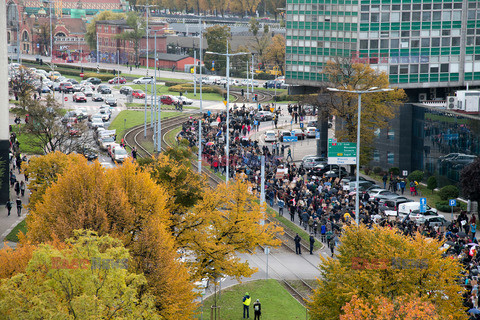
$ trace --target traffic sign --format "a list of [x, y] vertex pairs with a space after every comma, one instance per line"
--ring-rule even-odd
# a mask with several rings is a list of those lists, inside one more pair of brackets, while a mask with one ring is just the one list
[[319, 140], [320, 138], [320, 131], [318, 130], [316, 130], [315, 135], [315, 139]]
[[453, 207], [456, 206], [456, 199], [450, 199], [449, 202], [449, 206]]
[[255, 127], [256, 126], [259, 124], [257, 120], [255, 120], [254, 123]]
[[227, 105], [227, 101], [225, 99], [223, 102], [225, 106]]
[[84, 73], [82, 73], [84, 72], [80, 73], [80, 77], [84, 78], [82, 77], [84, 77]]
[[426, 211], [427, 203], [427, 199], [425, 198], [420, 198], [420, 213], [425, 213]]
[[283, 142], [296, 142], [298, 141], [298, 137], [296, 136], [284, 136], [283, 138]]
[[303, 122], [302, 122], [300, 122], [300, 128], [302, 128], [303, 130], [304, 124]]
[[357, 147], [356, 143], [346, 142], [337, 142], [336, 139], [329, 139], [328, 144], [328, 164], [356, 164], [356, 151]]
[[403, 170], [402, 173], [402, 174], [404, 177], [408, 176], [408, 171], [407, 170]]
[[68, 101], [68, 97], [64, 97], [64, 101]]

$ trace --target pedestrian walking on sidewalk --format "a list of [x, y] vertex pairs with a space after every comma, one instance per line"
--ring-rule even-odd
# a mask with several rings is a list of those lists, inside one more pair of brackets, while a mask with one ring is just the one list
[[254, 320], [260, 320], [261, 312], [261, 305], [259, 301], [259, 299], [258, 298], [254, 304], [253, 303], [254, 315]]
[[17, 196], [18, 197], [20, 193], [20, 183], [17, 181], [16, 181], [14, 186], [14, 190]]
[[7, 210], [8, 213], [7, 216], [10, 216], [11, 210], [13, 206], [13, 202], [9, 199], [6, 204], [5, 206]]
[[24, 181], [21, 181], [20, 186], [20, 188], [21, 196], [24, 197], [26, 186]]
[[21, 216], [22, 204], [22, 202], [20, 198], [18, 196], [16, 202], [17, 212], [18, 216]]
[[313, 255], [313, 250], [315, 242], [315, 238], [314, 238], [313, 234], [310, 234], [309, 242], [310, 244], [310, 255]]
[[296, 254], [300, 254], [301, 256], [301, 247], [300, 245], [301, 239], [298, 234], [299, 233], [297, 233], [294, 239], [295, 244]]
[[289, 148], [288, 148], [286, 161], [288, 161], [289, 157], [291, 162], [292, 161], [293, 161], [291, 153], [291, 149]]

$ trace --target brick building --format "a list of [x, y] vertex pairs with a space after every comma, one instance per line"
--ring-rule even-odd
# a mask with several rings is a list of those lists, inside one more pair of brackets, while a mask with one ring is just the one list
[[[97, 21], [96, 25], [98, 38], [99, 58], [101, 62], [127, 64], [135, 64], [136, 60], [136, 55], [134, 41], [120, 39], [118, 35], [132, 30], [130, 26], [128, 26], [125, 20], [107, 20], [105, 21]], [[157, 31], [157, 53], [166, 53], [166, 37], [163, 30], [169, 27], [166, 22], [159, 22], [151, 21], [149, 24], [149, 30], [148, 47], [149, 51], [153, 51], [155, 47], [154, 32]], [[146, 35], [139, 40], [138, 56], [139, 55], [146, 53], [147, 39]], [[96, 59], [96, 57], [91, 58]]]

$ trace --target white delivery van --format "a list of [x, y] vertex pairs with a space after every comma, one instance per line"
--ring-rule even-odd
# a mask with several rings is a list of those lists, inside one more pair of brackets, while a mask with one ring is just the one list
[[[419, 212], [420, 208], [420, 202], [405, 202], [407, 203], [403, 203], [398, 206], [398, 214], [401, 215], [406, 215], [411, 212], [416, 213], [414, 212]], [[427, 204], [426, 209], [427, 211], [431, 211], [437, 213], [437, 209], [429, 207]]]

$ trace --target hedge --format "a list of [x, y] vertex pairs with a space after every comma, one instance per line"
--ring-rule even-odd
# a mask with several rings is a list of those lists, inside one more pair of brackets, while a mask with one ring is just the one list
[[440, 189], [439, 194], [440, 198], [445, 201], [451, 199], [456, 199], [459, 195], [459, 190], [456, 186], [452, 185], [447, 185]]
[[[194, 92], [194, 88], [193, 84], [189, 84], [187, 83], [185, 84], [178, 84], [174, 86], [169, 87], [167, 91], [174, 92], [186, 92], [184, 91], [190, 92]], [[223, 90], [221, 88], [212, 86], [203, 86], [202, 88], [202, 92], [207, 93], [216, 93], [221, 95], [223, 94]]]
[[[445, 212], [451, 212], [451, 208], [449, 205], [449, 201], [447, 200], [445, 201], [439, 201], [435, 203], [435, 208], [440, 211]], [[461, 209], [460, 208], [459, 206], [455, 206], [454, 208], [453, 206], [453, 211], [457, 211]]]
[[113, 75], [111, 74], [99, 74], [91, 72], [92, 73], [85, 73], [84, 75], [84, 79], [91, 78], [89, 77], [94, 77], [98, 78], [103, 81], [107, 81], [113, 78]]

